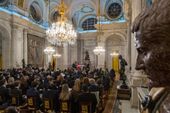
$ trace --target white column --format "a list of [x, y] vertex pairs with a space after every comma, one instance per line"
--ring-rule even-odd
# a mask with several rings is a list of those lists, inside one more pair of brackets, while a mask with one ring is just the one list
[[[105, 64], [105, 53], [101, 54], [96, 57], [98, 58], [97, 63], [98, 64], [97, 67], [100, 68], [104, 68]], [[105, 43], [103, 42], [99, 43], [98, 42], [98, 46], [102, 46], [105, 50]]]
[[11, 54], [12, 60], [12, 67], [18, 67], [16, 68], [22, 67], [23, 52], [23, 30], [19, 28], [19, 27], [14, 25], [12, 29], [12, 56]]
[[[138, 102], [137, 104], [138, 97], [137, 94], [137, 86], [140, 86], [142, 83], [143, 75], [139, 72], [135, 70], [136, 63], [137, 53], [134, 41], [135, 36], [133, 35], [135, 34], [131, 34], [131, 70], [132, 68], [131, 72], [131, 76], [130, 83], [132, 87], [131, 86], [132, 90], [131, 103], [131, 104], [133, 107], [137, 107]], [[141, 11], [142, 9], [142, 0], [131, 0], [132, 8], [132, 22], [131, 22], [133, 26], [133, 23], [135, 19]]]
[[23, 50], [24, 54], [23, 52], [23, 57], [25, 61], [25, 65], [29, 64], [28, 63], [28, 47], [27, 42], [28, 44], [27, 39], [27, 29], [24, 29], [23, 32], [24, 32], [23, 41], [24, 46]]
[[[141, 0], [132, 0], [132, 24], [133, 22], [140, 12], [141, 12], [142, 8], [142, 4]], [[135, 70], [136, 61], [137, 53], [134, 42], [134, 34], [132, 34], [131, 47], [131, 59], [135, 59], [136, 60], [131, 60], [132, 72], [136, 71]]]
[[66, 69], [68, 66], [68, 44], [64, 44], [63, 47], [64, 45], [63, 50], [63, 67], [62, 65], [63, 69]]

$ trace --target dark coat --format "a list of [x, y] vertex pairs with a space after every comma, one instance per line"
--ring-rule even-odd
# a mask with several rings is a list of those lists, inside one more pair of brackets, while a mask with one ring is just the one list
[[1, 86], [0, 89], [0, 105], [6, 107], [4, 106], [8, 106], [10, 98], [9, 93], [9, 89], [3, 86]]
[[94, 113], [96, 108], [97, 102], [97, 100], [95, 94], [89, 93], [83, 92], [85, 93], [81, 93], [78, 98], [78, 102], [79, 104], [77, 105], [80, 105], [81, 102], [91, 102], [92, 104], [92, 108], [91, 106], [92, 110], [91, 108], [91, 113]]
[[73, 90], [72, 89], [70, 97], [71, 109], [71, 113], [78, 113], [79, 109], [78, 111], [79, 107], [80, 106], [76, 106], [78, 105], [78, 99], [80, 92]]
[[54, 109], [56, 113], [57, 112], [59, 111], [59, 92], [57, 90], [53, 89], [47, 89], [49, 90], [45, 90], [43, 93], [43, 98], [47, 98], [52, 100], [53, 102], [53, 108], [51, 109]]

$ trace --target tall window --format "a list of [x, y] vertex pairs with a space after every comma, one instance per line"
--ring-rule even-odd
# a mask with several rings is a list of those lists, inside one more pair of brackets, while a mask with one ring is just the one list
[[89, 18], [85, 20], [82, 24], [83, 31], [84, 30], [96, 30], [95, 26], [93, 25], [97, 24], [97, 19], [95, 18]]

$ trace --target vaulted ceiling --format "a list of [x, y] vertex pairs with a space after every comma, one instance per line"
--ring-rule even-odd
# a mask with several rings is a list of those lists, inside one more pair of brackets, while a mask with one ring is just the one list
[[[0, 6], [5, 6], [14, 5], [13, 10], [19, 13], [20, 14], [32, 19], [35, 22], [39, 24], [46, 25], [48, 25], [45, 23], [57, 21], [56, 20], [59, 15], [56, 9], [59, 5], [61, 1], [62, 0], [12, 0], [14, 1], [6, 0], [0, 0]], [[66, 15], [69, 20], [73, 22], [74, 26], [78, 29], [82, 30], [86, 30], [93, 29], [93, 27], [87, 28], [87, 25], [85, 25], [90, 23], [92, 25], [96, 24], [97, 17], [99, 4], [99, 0], [64, 0], [64, 2], [67, 8]], [[100, 9], [101, 21], [110, 23], [111, 22], [118, 22], [121, 20], [125, 21], [126, 20], [124, 14], [125, 6], [125, 2], [129, 1], [127, 0], [100, 0]], [[84, 27], [84, 28], [82, 27], [83, 25]]]

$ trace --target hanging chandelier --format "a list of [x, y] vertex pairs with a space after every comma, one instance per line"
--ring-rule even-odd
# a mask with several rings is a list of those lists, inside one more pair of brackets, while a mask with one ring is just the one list
[[52, 55], [55, 51], [55, 49], [53, 47], [49, 46], [44, 49], [44, 53], [48, 55]]
[[105, 53], [105, 49], [101, 46], [96, 46], [94, 50], [93, 51], [95, 55], [105, 54], [103, 53]]
[[113, 57], [114, 56], [118, 56], [120, 54], [117, 52], [113, 52], [109, 54]]
[[58, 21], [54, 23], [52, 23], [51, 27], [46, 31], [47, 39], [49, 42], [55, 45], [59, 45], [59, 46], [63, 44], [67, 44], [66, 43], [73, 45], [71, 44], [75, 44], [77, 38], [77, 34], [76, 31], [73, 26], [71, 22], [66, 19], [65, 15], [66, 7], [63, 0], [61, 0], [61, 2], [58, 8], [57, 8], [59, 12], [60, 16], [60, 17], [59, 21]]
[[59, 58], [61, 57], [61, 54], [57, 53], [56, 53], [52, 56]]
[[[101, 38], [101, 37], [103, 34], [101, 27], [101, 23], [100, 19], [101, 21], [100, 10], [100, 0], [99, 0], [98, 4], [99, 2], [98, 7], [98, 23], [99, 27], [97, 31], [97, 44], [100, 42]], [[100, 45], [96, 46], [94, 50], [93, 51], [95, 55], [100, 55], [105, 53], [105, 48], [104, 50], [103, 46], [98, 46]]]

